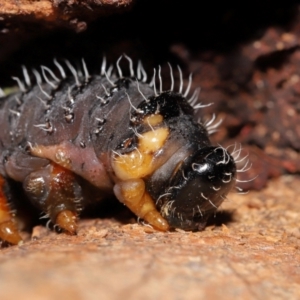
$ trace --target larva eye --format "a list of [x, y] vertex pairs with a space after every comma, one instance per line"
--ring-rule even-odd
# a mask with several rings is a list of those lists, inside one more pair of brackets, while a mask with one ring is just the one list
[[165, 196], [160, 199], [162, 204], [161, 209], [161, 213], [168, 221], [171, 227], [178, 227], [187, 230], [198, 230], [204, 227], [208, 217], [214, 212], [225, 199], [227, 194], [235, 183], [236, 169], [234, 160], [225, 148], [219, 147], [205, 147], [198, 151], [193, 155], [187, 158], [176, 171], [169, 183], [169, 187], [166, 192]]

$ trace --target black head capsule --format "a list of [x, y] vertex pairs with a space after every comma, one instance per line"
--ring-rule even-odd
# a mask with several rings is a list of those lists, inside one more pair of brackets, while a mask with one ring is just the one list
[[225, 199], [227, 194], [235, 184], [236, 172], [236, 166], [234, 160], [227, 150], [221, 147], [206, 147], [199, 150], [183, 161], [179, 167], [178, 166], [170, 180], [169, 185], [164, 194], [160, 198], [157, 204], [160, 208], [162, 216], [168, 221], [170, 226], [174, 228], [180, 228], [186, 230], [200, 230], [205, 227], [208, 217], [213, 214]]

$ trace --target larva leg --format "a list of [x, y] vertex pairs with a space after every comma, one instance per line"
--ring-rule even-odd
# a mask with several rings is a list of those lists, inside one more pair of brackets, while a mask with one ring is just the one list
[[46, 213], [54, 224], [56, 224], [67, 233], [72, 234], [76, 234], [76, 222], [82, 200], [82, 190], [77, 181], [76, 175], [70, 171], [54, 163], [50, 163], [46, 168], [31, 173], [26, 179], [23, 184], [24, 189], [33, 203]]
[[17, 244], [22, 241], [22, 238], [21, 238], [13, 216], [11, 214], [8, 202], [4, 192], [5, 180], [1, 175], [0, 178], [0, 239], [4, 241], [8, 242], [12, 244]]
[[130, 179], [132, 180], [122, 181], [118, 183], [114, 186], [114, 192], [119, 201], [123, 203], [134, 213], [139, 217], [146, 221], [155, 228], [164, 231], [166, 231], [170, 228], [167, 222], [156, 209], [153, 199], [150, 196], [145, 190], [145, 182], [141, 179]]

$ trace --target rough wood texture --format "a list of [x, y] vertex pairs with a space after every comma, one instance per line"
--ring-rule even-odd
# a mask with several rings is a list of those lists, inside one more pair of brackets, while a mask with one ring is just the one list
[[6, 0], [0, 0], [0, 16], [1, 20], [9, 21], [9, 23], [24, 23], [23, 26], [30, 22], [42, 24], [53, 27], [69, 27], [74, 28], [77, 32], [85, 30], [87, 25], [86, 22], [93, 20], [100, 16], [110, 15], [110, 14], [127, 10], [132, 4], [133, 0], [87, 0], [83, 1], [79, 0], [42, 0], [38, 1], [30, 0], [20, 0], [16, 1]]
[[160, 233], [146, 226], [135, 224], [122, 224], [112, 219], [94, 219], [81, 221], [78, 236], [57, 235], [40, 226], [34, 228], [31, 241], [27, 241], [23, 245], [2, 249], [0, 253], [0, 299], [56, 299], [62, 297], [66, 299], [196, 299], [265, 299], [266, 295], [271, 299], [298, 299], [300, 295], [300, 233], [299, 229], [300, 207], [300, 178], [287, 176], [270, 183], [266, 189], [260, 192], [251, 192], [246, 195], [231, 194], [228, 202], [223, 205], [223, 210], [204, 231], [195, 233], [183, 232]]

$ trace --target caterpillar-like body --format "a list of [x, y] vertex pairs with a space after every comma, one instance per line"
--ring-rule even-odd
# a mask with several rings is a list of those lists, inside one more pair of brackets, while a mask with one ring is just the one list
[[22, 241], [9, 206], [10, 193], [8, 184], [11, 180], [21, 182], [26, 195], [33, 204], [46, 214], [52, 222], [71, 234], [76, 233], [76, 221], [82, 209], [89, 204], [110, 196], [114, 194], [120, 202], [124, 203], [131, 211], [157, 229], [164, 231], [174, 228], [189, 230], [201, 230], [205, 225], [208, 217], [215, 212], [235, 183], [236, 167], [233, 157], [222, 147], [213, 147], [210, 142], [208, 131], [213, 129], [194, 120], [194, 111], [202, 105], [196, 104], [198, 96], [197, 90], [189, 100], [188, 97], [191, 81], [184, 93], [181, 79], [179, 91], [174, 91], [173, 73], [171, 68], [171, 88], [163, 91], [160, 68], [158, 73], [159, 89], [155, 83], [155, 73], [152, 82], [147, 84], [147, 74], [139, 63], [136, 73], [133, 71], [132, 61], [125, 56], [129, 61], [130, 77], [124, 77], [117, 61], [117, 75], [111, 74], [111, 68], [107, 70], [105, 60], [102, 66], [100, 75], [90, 76], [83, 60], [83, 72], [78, 72], [67, 60], [66, 63], [72, 75], [68, 77], [62, 66], [55, 60], [60, 76], [43, 66], [41, 74], [35, 70], [36, 84], [32, 85], [27, 70], [23, 68], [25, 83], [15, 77], [21, 91], [4, 97], [0, 100], [0, 175], [0, 239], [15, 244]]

